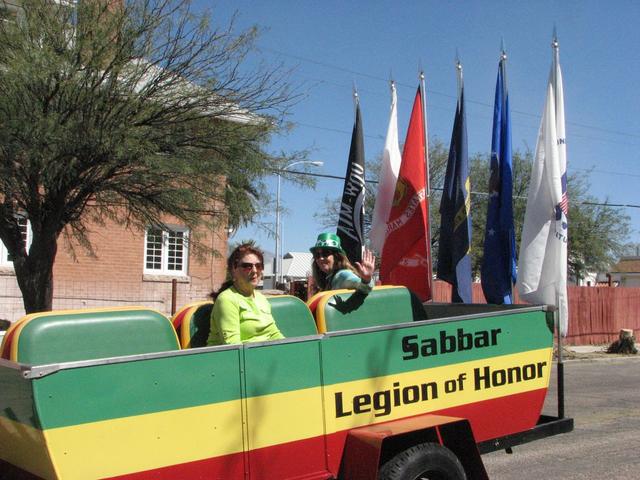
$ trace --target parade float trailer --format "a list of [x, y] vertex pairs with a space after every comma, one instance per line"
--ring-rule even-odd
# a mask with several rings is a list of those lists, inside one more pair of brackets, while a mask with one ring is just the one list
[[346, 291], [324, 292], [306, 304], [293, 296], [270, 297], [273, 314], [286, 339], [271, 342], [209, 347], [205, 346], [211, 302], [188, 304], [170, 320], [154, 310], [133, 307], [64, 311], [28, 315], [12, 325], [2, 342], [0, 365], [0, 458], [5, 468], [15, 470], [15, 478], [74, 479], [372, 479], [488, 479], [480, 454], [573, 430], [573, 419], [564, 418], [560, 370], [558, 416], [541, 415], [551, 376], [553, 348], [553, 310], [547, 307], [419, 304], [404, 287], [378, 287], [368, 296]]

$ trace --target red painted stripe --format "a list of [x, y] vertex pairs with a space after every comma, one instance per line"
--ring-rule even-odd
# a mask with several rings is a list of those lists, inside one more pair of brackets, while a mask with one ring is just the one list
[[476, 442], [480, 442], [510, 434], [528, 430], [535, 426], [539, 418], [546, 394], [547, 389], [541, 389], [522, 393], [491, 400], [444, 410], [440, 413], [456, 417], [466, 418], [470, 420]]
[[176, 331], [179, 332], [180, 330], [181, 325], [185, 316], [189, 311], [192, 307], [191, 306], [186, 307], [188, 306], [182, 308], [182, 310], [178, 311], [171, 320]]
[[[536, 425], [543, 406], [547, 388], [532, 391], [464, 405], [427, 413], [464, 418], [469, 419], [474, 435], [475, 441], [479, 442], [530, 429]], [[339, 469], [348, 430], [344, 430], [327, 436], [327, 447], [329, 470], [336, 475]]]
[[[281, 444], [251, 451], [248, 456], [252, 480], [267, 480], [278, 478], [324, 479], [337, 476], [348, 431], [344, 430], [330, 435]], [[436, 411], [430, 413], [465, 418], [470, 421], [476, 442], [479, 442], [530, 429], [536, 424], [543, 405], [547, 388]], [[111, 478], [131, 480], [159, 480], [190, 479], [207, 480], [211, 479], [230, 480], [244, 478], [244, 460], [242, 452], [232, 455], [224, 456], [125, 475]], [[325, 457], [325, 441], [327, 454]]]
[[[254, 450], [249, 453], [250, 475], [251, 480], [272, 480], [276, 478], [321, 479], [327, 479], [333, 477], [326, 469], [325, 450], [325, 441], [323, 436], [292, 442]], [[213, 479], [222, 480], [244, 479], [244, 467], [243, 454], [239, 453], [209, 459], [124, 475], [110, 478], [124, 480], [161, 480], [190, 479], [207, 480]]]
[[325, 451], [325, 440], [323, 436], [271, 446], [251, 451], [249, 455], [251, 480], [272, 480], [278, 478], [292, 478], [321, 479], [328, 478], [332, 476], [327, 470]]
[[0, 353], [1, 358], [8, 360], [10, 361], [11, 347], [14, 337], [15, 331], [16, 333], [17, 328], [15, 328], [10, 330], [5, 333], [5, 337], [3, 338], [2, 349]]

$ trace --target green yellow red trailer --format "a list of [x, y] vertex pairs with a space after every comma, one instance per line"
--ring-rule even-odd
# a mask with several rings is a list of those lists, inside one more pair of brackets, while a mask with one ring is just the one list
[[[368, 297], [345, 291], [327, 292], [306, 305], [294, 297], [271, 297], [272, 311], [286, 338], [278, 341], [228, 346], [202, 346], [210, 302], [191, 304], [171, 320], [155, 311], [140, 307], [62, 311], [29, 315], [14, 324], [6, 334], [0, 350], [0, 459], [16, 478], [70, 479], [410, 479], [488, 479], [480, 454], [572, 430], [573, 419], [541, 415], [551, 375], [553, 346], [553, 312], [545, 307], [417, 304], [405, 288], [376, 288]], [[207, 311], [198, 320], [198, 308]]]

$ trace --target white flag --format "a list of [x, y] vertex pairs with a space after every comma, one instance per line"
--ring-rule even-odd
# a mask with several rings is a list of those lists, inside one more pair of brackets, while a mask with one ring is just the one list
[[517, 286], [522, 299], [531, 303], [540, 303], [558, 306], [561, 335], [566, 336], [568, 325], [567, 279], [567, 238], [568, 226], [567, 215], [568, 209], [564, 107], [561, 70], [559, 64], [557, 43], [554, 41], [554, 59], [548, 84], [546, 101], [538, 137], [535, 157], [530, 182], [519, 256]]
[[370, 232], [370, 241], [372, 249], [380, 253], [382, 252], [385, 239], [389, 214], [393, 200], [396, 184], [401, 162], [401, 155], [399, 147], [397, 120], [397, 98], [395, 84], [392, 83], [391, 88], [392, 94], [391, 111], [387, 134], [383, 152], [382, 162], [376, 199], [372, 216], [372, 224]]

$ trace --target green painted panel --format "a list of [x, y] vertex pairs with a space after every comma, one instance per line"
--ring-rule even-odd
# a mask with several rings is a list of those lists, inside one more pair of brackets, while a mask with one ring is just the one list
[[175, 350], [179, 348], [174, 330], [169, 320], [158, 312], [144, 309], [121, 309], [110, 311], [81, 311], [54, 315], [47, 313], [29, 320], [14, 340], [18, 342], [18, 351], [17, 362], [36, 365], [103, 358]]
[[310, 341], [285, 343], [267, 344], [245, 348], [246, 396], [251, 397], [264, 395], [320, 386], [320, 375], [320, 339]]
[[543, 348], [552, 347], [553, 336], [547, 324], [545, 312], [540, 311], [487, 317], [412, 326], [404, 328], [332, 336], [324, 339], [322, 345], [323, 372], [325, 385], [458, 363]]
[[19, 370], [0, 365], [0, 415], [13, 421], [28, 425], [32, 427], [39, 428], [39, 424], [34, 412], [33, 401], [31, 386], [31, 380], [25, 379]]
[[412, 324], [399, 328], [350, 334], [346, 333], [302, 342], [288, 341], [205, 351], [190, 355], [178, 354], [168, 357], [64, 369], [33, 381], [35, 397], [43, 428], [51, 428], [240, 399], [244, 388], [248, 397], [258, 396], [319, 386], [323, 374], [325, 385], [422, 369], [543, 348], [551, 348], [553, 336], [547, 325], [545, 312], [540, 311], [500, 315], [430, 324]]
[[[320, 339], [299, 342], [292, 341], [250, 346], [244, 349], [247, 402], [247, 443], [249, 450], [249, 463], [253, 478], [275, 479], [280, 478], [326, 478], [326, 458], [320, 435], [325, 431], [323, 400], [322, 390], [318, 387], [321, 381], [320, 358]], [[288, 444], [286, 451], [282, 449], [283, 441], [299, 440]], [[273, 393], [292, 392], [292, 394], [274, 397]], [[311, 437], [320, 438], [320, 441], [302, 441]]]
[[239, 399], [241, 395], [240, 373], [241, 369], [241, 348], [226, 350], [217, 350], [191, 355], [183, 355], [113, 364], [107, 364], [62, 370], [34, 381], [34, 390], [43, 428], [51, 428], [202, 405]]
[[387, 288], [374, 290], [367, 295], [357, 292], [353, 292], [334, 295], [326, 304], [324, 308], [325, 322], [327, 331], [334, 331], [402, 323], [414, 320], [410, 291], [402, 286], [397, 288]]

